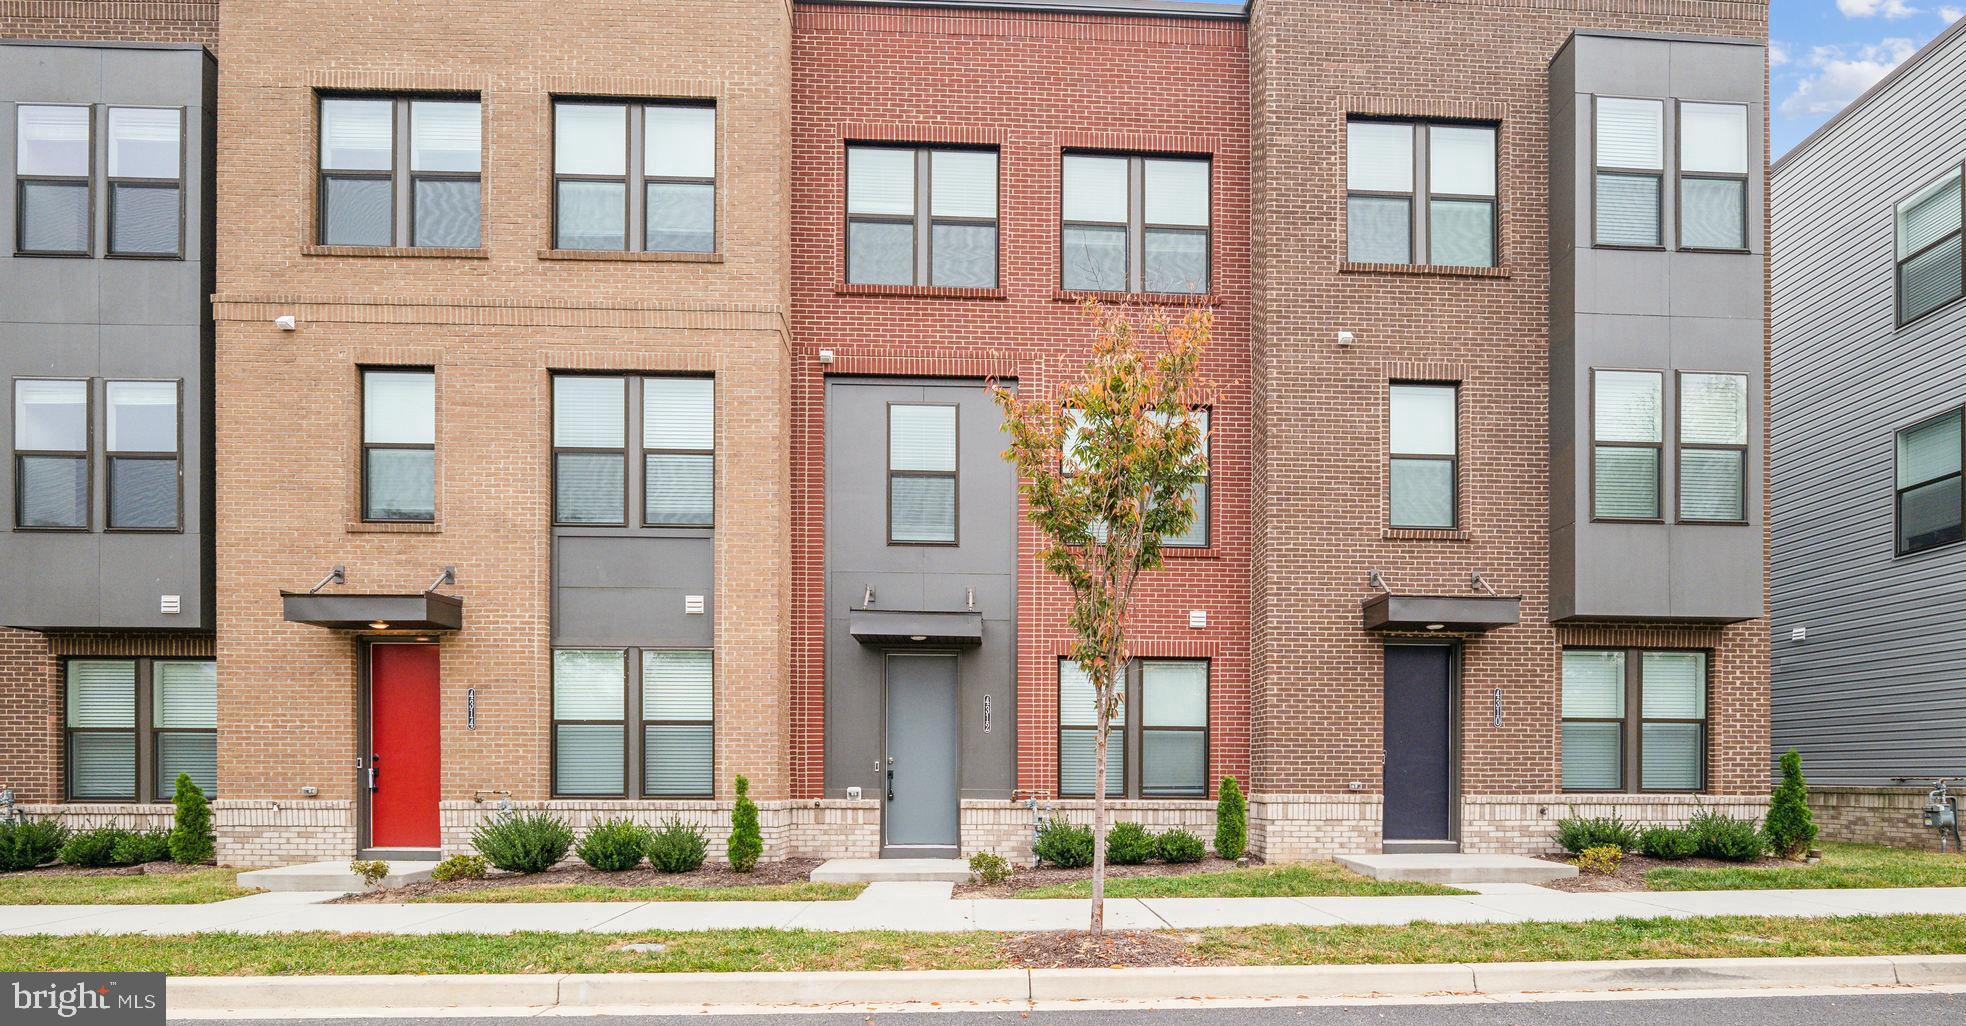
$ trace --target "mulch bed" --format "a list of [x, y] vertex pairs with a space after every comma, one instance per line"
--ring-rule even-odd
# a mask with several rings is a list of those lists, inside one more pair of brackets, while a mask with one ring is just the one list
[[167, 861], [159, 861], [140, 865], [91, 868], [60, 864], [44, 866], [32, 869], [0, 873], [0, 876], [15, 877], [30, 875], [77, 877], [159, 875], [172, 875], [202, 871], [217, 868], [210, 864], [185, 865]]
[[797, 859], [774, 862], [760, 862], [749, 875], [733, 872], [727, 864], [707, 863], [696, 871], [677, 874], [662, 873], [646, 866], [617, 872], [601, 872], [573, 859], [538, 874], [514, 874], [493, 870], [482, 880], [424, 881], [392, 889], [378, 889], [344, 896], [328, 903], [393, 903], [423, 896], [495, 890], [503, 887], [578, 884], [619, 887], [657, 886], [712, 887], [768, 885], [806, 882], [811, 871], [820, 864], [818, 860]]
[[[1581, 873], [1575, 877], [1553, 881], [1543, 885], [1552, 889], [1570, 892], [1623, 892], [1646, 891], [1645, 874], [1652, 869], [1667, 866], [1696, 869], [1768, 868], [1795, 867], [1798, 863], [1775, 858], [1764, 858], [1744, 863], [1697, 858], [1669, 861], [1653, 859], [1633, 853], [1627, 853], [1615, 873], [1608, 875]], [[1544, 856], [1545, 860], [1574, 865], [1570, 858]]]
[[1016, 966], [1026, 968], [1157, 968], [1189, 965], [1195, 962], [1186, 938], [1172, 934], [1138, 931], [1108, 931], [1097, 941], [1085, 930], [1019, 934], [1006, 938], [1002, 946], [1006, 957]]
[[[1048, 866], [1037, 868], [1017, 866], [1008, 882], [994, 886], [988, 886], [978, 883], [958, 884], [954, 890], [954, 896], [972, 898], [1011, 898], [1024, 889], [1090, 881], [1091, 868], [1064, 869]], [[1177, 876], [1209, 872], [1220, 872], [1238, 868], [1237, 862], [1210, 856], [1197, 863], [1181, 864], [1150, 863], [1132, 866], [1107, 866], [1107, 880], [1145, 876]], [[1259, 865], [1261, 860], [1248, 859], [1245, 864]]]

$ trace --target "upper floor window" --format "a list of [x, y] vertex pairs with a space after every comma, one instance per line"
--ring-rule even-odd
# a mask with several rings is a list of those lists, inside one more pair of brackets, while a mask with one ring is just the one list
[[90, 388], [87, 379], [21, 379], [14, 381], [14, 423], [16, 526], [23, 528], [87, 530], [90, 511]]
[[888, 475], [889, 543], [894, 544], [954, 544], [958, 541], [957, 408], [954, 404], [897, 404], [889, 404]]
[[1496, 264], [1496, 127], [1440, 123], [1355, 120], [1347, 124], [1347, 260], [1358, 262], [1486, 267]]
[[177, 778], [185, 774], [209, 796], [216, 794], [216, 665], [212, 660], [144, 659], [69, 659], [64, 666], [66, 767], [66, 793], [71, 800], [163, 802], [173, 795]]
[[1746, 105], [1684, 101], [1678, 105], [1679, 171], [1679, 246], [1689, 249], [1740, 250], [1747, 248], [1747, 202], [1748, 138]]
[[477, 99], [323, 96], [320, 101], [319, 238], [323, 245], [370, 247], [480, 248], [481, 242], [481, 107]]
[[1655, 371], [1594, 370], [1593, 375], [1592, 517], [1601, 520], [1657, 520], [1661, 518], [1660, 482], [1663, 417], [1663, 374]]
[[1705, 787], [1708, 673], [1706, 652], [1623, 649], [1611, 650], [1564, 650], [1562, 658], [1562, 785], [1565, 791], [1700, 791]]
[[[560, 650], [553, 653], [552, 793], [558, 797], [709, 797], [714, 787], [713, 655], [709, 650], [628, 649]], [[639, 779], [631, 788], [629, 767], [640, 766]]]
[[1954, 410], [1899, 431], [1896, 440], [1896, 494], [1897, 552], [1902, 555], [1954, 542], [1966, 537], [1966, 506], [1962, 506], [1962, 411]]
[[[553, 379], [554, 523], [565, 525], [625, 525], [633, 521], [648, 527], [708, 527], [714, 522], [714, 379], [703, 377], [639, 377], [559, 375]], [[629, 497], [639, 493], [643, 507], [639, 521], [630, 520]], [[639, 438], [641, 458], [630, 463], [630, 438]], [[641, 478], [639, 491], [629, 488], [631, 471]]]
[[[1165, 547], [1199, 548], [1211, 545], [1212, 477], [1212, 410], [1205, 408], [1192, 408], [1190, 412], [1198, 431], [1206, 463], [1202, 479], [1193, 485], [1188, 494], [1192, 515], [1188, 528], [1180, 534], [1163, 536], [1160, 543]], [[1075, 455], [1084, 431], [1083, 411], [1072, 409], [1067, 411], [1069, 420], [1061, 450], [1061, 469], [1067, 477], [1075, 473], [1077, 465]], [[1107, 540], [1107, 526], [1101, 519], [1092, 525], [1091, 535], [1094, 542], [1102, 544]], [[1156, 423], [1165, 423], [1165, 418], [1157, 412], [1149, 412], [1148, 417]]]
[[1211, 163], [1209, 159], [1069, 153], [1062, 160], [1061, 285], [1073, 291], [1197, 294], [1209, 292], [1211, 239]]
[[1394, 384], [1390, 390], [1389, 526], [1400, 528], [1455, 528], [1457, 521], [1457, 386], [1438, 384]]
[[1966, 287], [1966, 267], [1962, 267], [1962, 196], [1960, 168], [1956, 167], [1896, 206], [1896, 232], [1897, 321], [1901, 326], [1960, 298]]
[[367, 521], [398, 521], [427, 522], [435, 520], [435, 373], [427, 369], [369, 369], [362, 371], [363, 397], [362, 422], [362, 518]]
[[178, 256], [182, 255], [183, 189], [183, 112], [176, 108], [111, 107], [108, 111], [108, 253], [115, 256]]
[[1663, 246], [1662, 201], [1664, 174], [1663, 100], [1597, 97], [1595, 103], [1595, 174], [1594, 178], [1595, 240], [1597, 245], [1654, 248]]
[[709, 378], [643, 378], [644, 523], [649, 526], [710, 526], [714, 518], [714, 382]]
[[873, 146], [847, 147], [847, 283], [993, 288], [998, 285], [998, 155], [994, 150]]
[[[1119, 707], [1110, 721], [1106, 785], [1109, 796], [1158, 797], [1200, 797], [1208, 792], [1209, 664], [1206, 660], [1145, 658], [1134, 660], [1120, 679]], [[1097, 706], [1091, 680], [1074, 660], [1059, 662], [1059, 795], [1090, 797], [1096, 776]], [[1129, 752], [1139, 753], [1130, 763]]]
[[91, 251], [92, 171], [91, 108], [85, 105], [19, 105], [16, 109], [16, 251], [21, 254], [86, 255]]
[[180, 383], [176, 381], [111, 381], [106, 382], [107, 527], [112, 530], [177, 530], [180, 525]]
[[561, 100], [554, 102], [554, 247], [567, 250], [710, 253], [716, 251], [716, 107], [705, 103]]
[[1684, 522], [1740, 522], [1745, 520], [1748, 419], [1748, 376], [1722, 373], [1684, 373], [1679, 376], [1678, 429], [1678, 518]]

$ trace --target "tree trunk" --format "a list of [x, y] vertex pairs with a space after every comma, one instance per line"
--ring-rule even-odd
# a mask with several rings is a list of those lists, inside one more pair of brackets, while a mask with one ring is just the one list
[[1103, 935], [1103, 912], [1106, 852], [1107, 814], [1106, 804], [1107, 790], [1108, 741], [1110, 722], [1110, 696], [1101, 698], [1098, 718], [1098, 732], [1095, 744], [1094, 806], [1093, 825], [1094, 848], [1092, 869], [1090, 931], [1095, 940]]

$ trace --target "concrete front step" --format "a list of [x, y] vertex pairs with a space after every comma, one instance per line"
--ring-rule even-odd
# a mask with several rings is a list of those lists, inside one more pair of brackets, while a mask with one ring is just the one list
[[958, 859], [832, 859], [814, 869], [808, 878], [815, 883], [945, 882], [950, 883], [967, 883], [970, 877], [966, 861]]
[[[349, 869], [347, 861], [320, 861], [281, 867], [243, 872], [238, 877], [240, 886], [257, 888], [269, 891], [360, 891], [366, 889], [361, 878]], [[380, 883], [383, 888], [392, 888], [429, 879], [436, 861], [391, 861], [389, 875]]]
[[1517, 855], [1441, 853], [1433, 854], [1402, 854], [1339, 855], [1335, 861], [1349, 870], [1375, 879], [1410, 881], [1450, 885], [1512, 883], [1540, 884], [1576, 876], [1578, 872], [1575, 866]]

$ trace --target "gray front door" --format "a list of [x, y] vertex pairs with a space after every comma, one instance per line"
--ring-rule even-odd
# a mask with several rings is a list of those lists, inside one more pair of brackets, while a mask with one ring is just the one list
[[891, 654], [885, 658], [886, 797], [882, 857], [955, 857], [958, 847], [958, 765], [957, 658], [952, 654]]

